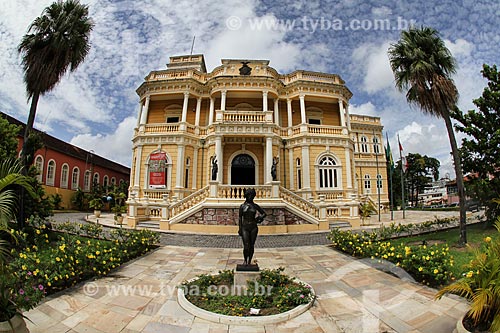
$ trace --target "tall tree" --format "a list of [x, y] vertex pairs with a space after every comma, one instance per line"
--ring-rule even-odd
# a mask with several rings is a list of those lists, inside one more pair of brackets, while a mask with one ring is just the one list
[[466, 232], [466, 212], [462, 169], [460, 157], [451, 120], [450, 113], [455, 107], [458, 99], [458, 92], [451, 77], [456, 71], [456, 62], [435, 29], [427, 27], [416, 28], [412, 27], [406, 31], [402, 31], [400, 40], [389, 47], [389, 55], [391, 67], [395, 77], [396, 88], [401, 91], [406, 91], [406, 98], [410, 105], [414, 105], [418, 107], [424, 112], [444, 119], [448, 134], [454, 162], [460, 206], [460, 235], [459, 244], [463, 245], [467, 243]]
[[0, 136], [2, 139], [0, 143], [0, 161], [4, 160], [8, 158], [17, 158], [18, 139], [18, 135], [21, 130], [21, 126], [16, 125], [14, 124], [10, 124], [8, 120], [0, 116]]
[[500, 118], [500, 75], [496, 65], [490, 66], [485, 64], [482, 71], [483, 77], [487, 79], [488, 83], [481, 96], [473, 101], [478, 110], [470, 110], [466, 113], [462, 113], [458, 108], [453, 111], [451, 116], [459, 122], [455, 126], [457, 130], [468, 135], [463, 140], [460, 150], [463, 162], [464, 171], [472, 173], [478, 176], [473, 178], [467, 184], [467, 192], [476, 198], [487, 207], [486, 214], [489, 221], [493, 222], [494, 218], [500, 214], [500, 210], [498, 205], [491, 200], [500, 197], [500, 132], [498, 122]]
[[33, 128], [39, 97], [52, 90], [67, 70], [74, 71], [84, 60], [90, 50], [89, 37], [93, 24], [88, 15], [88, 6], [80, 4], [77, 0], [68, 0], [64, 2], [58, 1], [45, 8], [41, 15], [33, 21], [18, 47], [18, 51], [22, 56], [22, 62], [27, 93], [31, 103], [27, 125], [25, 129], [23, 149], [21, 154], [22, 162], [25, 168], [33, 161], [27, 161], [28, 138]]
[[405, 178], [407, 182], [409, 194], [409, 201], [412, 201], [415, 207], [418, 203], [419, 194], [423, 193], [432, 181], [433, 180], [438, 180], [440, 163], [438, 159], [425, 155], [423, 156], [417, 153], [409, 153], [407, 157], [408, 168], [405, 173]]

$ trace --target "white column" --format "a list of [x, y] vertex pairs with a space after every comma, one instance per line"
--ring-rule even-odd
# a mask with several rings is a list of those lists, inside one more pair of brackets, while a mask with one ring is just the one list
[[295, 189], [294, 185], [295, 177], [295, 168], [294, 161], [293, 150], [292, 148], [288, 148], [289, 166], [289, 171], [290, 169], [289, 175], [290, 185], [290, 189], [293, 190]]
[[187, 117], [187, 113], [189, 98], [189, 92], [184, 92], [184, 98], [182, 111], [182, 115], [181, 122], [184, 123], [186, 122]]
[[135, 187], [139, 187], [140, 183], [140, 172], [141, 168], [142, 150], [142, 146], [138, 146], [136, 149], [136, 159], [134, 169], [134, 185]]
[[278, 125], [279, 125], [279, 100], [277, 97], [274, 101], [274, 116], [275, 124]]
[[310, 181], [309, 152], [309, 146], [302, 146], [302, 159], [301, 163], [302, 169], [303, 185], [303, 189], [308, 190], [306, 189], [310, 189]]
[[221, 183], [222, 181], [223, 158], [222, 143], [222, 137], [218, 135], [215, 139], [215, 148], [217, 161], [218, 169], [217, 178], [217, 182]]
[[266, 137], [265, 156], [265, 166], [264, 171], [265, 169], [265, 175], [264, 179], [266, 183], [270, 183], [272, 180], [271, 173], [271, 169], [273, 160], [272, 151], [272, 137]]
[[184, 164], [185, 163], [184, 158], [185, 147], [183, 144], [179, 144], [178, 147], [177, 157], [176, 162], [177, 162], [176, 175], [176, 188], [182, 188], [183, 182], [182, 183], [183, 178]]
[[148, 115], [150, 99], [150, 98], [149, 94], [146, 98], [146, 101], [142, 111], [140, 124], [142, 125], [146, 124]]
[[138, 115], [136, 127], [140, 127], [139, 126], [141, 122], [142, 113], [143, 105], [142, 101], [139, 101], [139, 104]]
[[343, 102], [340, 98], [338, 101], [339, 106], [340, 120], [340, 125], [343, 127], [347, 126], [346, 120], [345, 117], [345, 111], [343, 106]]
[[345, 110], [347, 121], [347, 125], [349, 133], [351, 130], [350, 116], [349, 111], [349, 105], [350, 104], [346, 103]]
[[200, 96], [197, 100], [196, 108], [195, 121], [195, 126], [199, 127], [200, 117], [201, 105], [202, 99]]
[[225, 111], [226, 103], [226, 96], [227, 92], [226, 90], [222, 90], [221, 93], [221, 110], [224, 111]]
[[192, 173], [192, 188], [194, 191], [197, 187], [197, 182], [198, 164], [198, 147], [195, 146], [194, 149], [193, 158], [193, 162], [191, 167]]
[[208, 125], [212, 125], [214, 116], [214, 98], [210, 97], [210, 101], [209, 116]]
[[350, 149], [346, 147], [345, 150], [345, 161], [347, 182], [347, 187], [348, 189], [352, 189], [352, 173], [351, 166]]
[[266, 90], [262, 91], [263, 99], [263, 112], [268, 111], [268, 100], [267, 95], [268, 97], [268, 92], [269, 91]]
[[287, 99], [287, 109], [288, 127], [291, 128], [292, 126], [292, 101], [291, 99]]
[[305, 104], [305, 96], [304, 94], [300, 94], [299, 97], [300, 103], [301, 121], [301, 123], [304, 124], [306, 123], [306, 119]]

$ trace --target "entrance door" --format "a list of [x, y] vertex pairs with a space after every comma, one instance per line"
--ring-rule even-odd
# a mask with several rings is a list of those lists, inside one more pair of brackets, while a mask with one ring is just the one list
[[231, 167], [231, 185], [255, 185], [255, 162], [251, 156], [247, 154], [240, 154], [235, 157], [232, 162]]

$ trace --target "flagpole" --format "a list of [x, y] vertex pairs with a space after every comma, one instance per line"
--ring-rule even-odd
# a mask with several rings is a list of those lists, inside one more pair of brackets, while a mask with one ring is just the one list
[[390, 186], [389, 184], [390, 192], [390, 203], [391, 217], [391, 221], [394, 220], [394, 212], [393, 205], [394, 201], [393, 194], [393, 177], [392, 179], [393, 173], [393, 168], [389, 154], [391, 154], [390, 149], [389, 141], [387, 131], [386, 134], [386, 138], [387, 142], [386, 155], [387, 162], [389, 166], [389, 176]]
[[397, 136], [398, 138], [398, 147], [400, 155], [401, 167], [401, 180], [402, 198], [402, 203], [403, 215], [403, 219], [405, 219], [405, 208], [404, 189], [404, 174], [403, 163], [401, 147], [399, 136], [399, 132]]
[[[376, 152], [374, 151], [376, 159], [376, 169], [377, 173], [376, 178], [376, 182], [378, 201], [378, 220], [380, 223], [381, 219], [381, 208], [380, 210], [381, 204], [381, 198], [379, 182], [379, 175], [380, 175], [379, 171], [378, 156], [378, 152]], [[373, 134], [373, 141], [375, 141], [375, 134], [374, 129], [372, 130]], [[375, 143], [374, 146], [375, 148]]]

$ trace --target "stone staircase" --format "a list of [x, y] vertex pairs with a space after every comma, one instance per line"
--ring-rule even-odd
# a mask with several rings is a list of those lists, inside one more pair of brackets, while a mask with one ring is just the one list
[[159, 221], [149, 220], [147, 221], [142, 221], [137, 224], [137, 228], [143, 229], [158, 230], [160, 229], [160, 223]]

